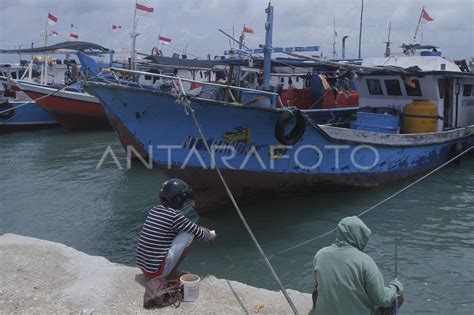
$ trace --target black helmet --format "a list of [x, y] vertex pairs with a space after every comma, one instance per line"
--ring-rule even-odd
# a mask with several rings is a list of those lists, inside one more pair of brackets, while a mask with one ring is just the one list
[[194, 200], [193, 192], [190, 186], [183, 181], [179, 179], [170, 179], [164, 183], [161, 189], [159, 194], [161, 202], [172, 208], [176, 209], [180, 209], [182, 207], [186, 200], [190, 199]]

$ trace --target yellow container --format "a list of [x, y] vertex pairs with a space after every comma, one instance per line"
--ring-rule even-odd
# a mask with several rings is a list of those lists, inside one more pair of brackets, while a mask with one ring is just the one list
[[437, 119], [438, 115], [436, 106], [429, 101], [414, 101], [403, 108], [403, 112], [402, 127], [402, 133], [428, 133], [437, 131]]

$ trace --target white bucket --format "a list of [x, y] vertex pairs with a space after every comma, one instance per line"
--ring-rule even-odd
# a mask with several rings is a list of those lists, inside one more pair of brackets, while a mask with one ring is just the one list
[[192, 302], [196, 300], [199, 296], [199, 283], [201, 279], [200, 277], [194, 274], [186, 274], [180, 277], [180, 281], [183, 285], [183, 301], [188, 302]]

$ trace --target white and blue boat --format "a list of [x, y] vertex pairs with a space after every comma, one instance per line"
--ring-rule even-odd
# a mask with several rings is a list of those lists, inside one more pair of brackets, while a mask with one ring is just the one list
[[[367, 60], [360, 66], [340, 67], [346, 71], [357, 73], [354, 79], [359, 95], [360, 109], [315, 109], [277, 108], [279, 94], [270, 86], [272, 21], [273, 6], [267, 7], [266, 40], [264, 47], [263, 87], [251, 89], [202, 81], [203, 89], [187, 92], [179, 88], [179, 82], [191, 80], [170, 76], [134, 71], [135, 75], [150, 75], [165, 78], [176, 83], [176, 91], [160, 91], [109, 82], [88, 82], [84, 88], [99, 99], [110, 121], [123, 143], [139, 148], [141, 156], [146, 156], [167, 175], [181, 178], [190, 183], [197, 192], [197, 211], [204, 211], [227, 205], [229, 201], [213, 167], [218, 166], [238, 200], [245, 203], [262, 197], [285, 193], [312, 191], [330, 187], [372, 187], [416, 175], [434, 169], [463, 150], [474, 145], [474, 74], [463, 71], [454, 63], [440, 56], [438, 52], [421, 47], [410, 47], [411, 54], [394, 57]], [[423, 52], [419, 55], [413, 54], [417, 48]], [[203, 137], [196, 126], [196, 122], [202, 129]]]
[[8, 64], [0, 66], [0, 132], [6, 132], [25, 131], [51, 128], [59, 126], [58, 122], [47, 112], [16, 88], [14, 84], [10, 84], [12, 79], [20, 78], [25, 69], [22, 67]]

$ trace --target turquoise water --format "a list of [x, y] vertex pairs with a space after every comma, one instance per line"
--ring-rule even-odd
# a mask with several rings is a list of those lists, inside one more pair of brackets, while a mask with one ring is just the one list
[[[118, 169], [111, 159], [107, 159], [100, 170], [95, 168], [107, 146], [111, 146], [125, 167], [124, 153], [113, 132], [75, 134], [57, 130], [1, 135], [0, 172], [0, 234], [10, 232], [60, 242], [92, 255], [104, 256], [114, 262], [133, 265], [136, 242], [148, 208], [158, 201], [158, 191], [165, 178], [159, 171], [136, 166], [130, 170]], [[398, 262], [399, 278], [406, 286], [406, 300], [401, 313], [472, 314], [474, 305], [474, 159], [470, 157], [463, 160], [460, 166], [451, 165], [363, 217], [373, 234], [365, 251], [373, 257], [387, 280], [394, 276], [394, 227], [396, 221], [398, 229]], [[265, 251], [269, 256], [334, 228], [337, 222], [345, 216], [359, 213], [411, 182], [406, 181], [374, 189], [327, 193], [289, 199], [280, 198], [243, 209], [249, 223]], [[196, 241], [183, 269], [203, 275], [212, 273], [218, 277], [236, 280], [256, 286], [276, 290], [276, 285], [234, 210], [229, 209], [200, 218], [200, 224], [216, 230], [218, 237], [215, 247]], [[271, 261], [286, 287], [310, 293], [312, 286], [311, 262], [315, 252], [333, 241], [333, 234], [283, 254], [272, 256]]]

